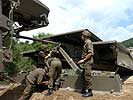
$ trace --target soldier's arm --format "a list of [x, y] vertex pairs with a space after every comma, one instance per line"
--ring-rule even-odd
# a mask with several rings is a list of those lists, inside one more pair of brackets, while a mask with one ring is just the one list
[[90, 51], [84, 58], [85, 59], [81, 59], [78, 63], [79, 64], [84, 63], [86, 61], [91, 58], [92, 54]]
[[89, 52], [85, 57], [83, 60], [84, 60], [84, 62], [91, 58], [92, 54], [92, 52]]
[[86, 48], [87, 46], [88, 51], [87, 55], [82, 59], [77, 63], [79, 64], [83, 63], [89, 59], [90, 59], [93, 54], [93, 45], [91, 41], [87, 41]]
[[37, 84], [41, 84], [41, 83], [43, 79], [43, 75], [40, 73], [39, 72], [37, 80]]
[[39, 84], [49, 85], [49, 81], [44, 81]]

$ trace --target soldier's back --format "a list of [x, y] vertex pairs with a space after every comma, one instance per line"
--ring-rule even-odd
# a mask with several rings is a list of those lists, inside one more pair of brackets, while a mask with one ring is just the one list
[[59, 58], [53, 57], [54, 58], [49, 58], [48, 62], [50, 66], [62, 66], [62, 64]]
[[30, 83], [35, 84], [37, 83], [37, 79], [40, 75], [43, 76], [45, 75], [45, 70], [41, 68], [36, 68], [35, 70], [31, 71], [29, 75], [27, 75], [27, 78]]

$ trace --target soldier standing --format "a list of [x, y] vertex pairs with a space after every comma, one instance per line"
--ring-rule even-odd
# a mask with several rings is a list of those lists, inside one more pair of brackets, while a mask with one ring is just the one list
[[47, 95], [51, 95], [53, 92], [53, 88], [54, 90], [55, 83], [58, 79], [59, 78], [62, 71], [62, 64], [59, 58], [58, 59], [59, 54], [58, 50], [53, 50], [49, 53], [51, 54], [48, 54], [48, 57], [46, 57], [48, 63], [49, 69], [48, 75], [50, 78], [48, 84], [48, 89], [49, 87]]
[[26, 85], [27, 85], [22, 95], [19, 99], [20, 100], [29, 100], [29, 99], [33, 92], [35, 92], [39, 85], [47, 85], [48, 81], [46, 80], [48, 80], [48, 76], [45, 70], [41, 68], [36, 68], [36, 69], [32, 71], [28, 76], [27, 74], [26, 81]]
[[83, 31], [81, 37], [81, 39], [85, 42], [82, 55], [82, 59], [79, 61], [78, 60], [78, 64], [80, 64], [83, 69], [83, 75], [84, 83], [83, 81], [84, 86], [83, 84], [84, 88], [83, 86], [84, 91], [82, 91], [83, 93], [82, 97], [83, 96], [84, 97], [88, 97], [93, 96], [92, 89], [92, 81], [91, 70], [93, 63], [93, 54], [94, 56], [93, 49], [93, 45], [90, 39], [91, 35], [92, 34], [87, 31]]

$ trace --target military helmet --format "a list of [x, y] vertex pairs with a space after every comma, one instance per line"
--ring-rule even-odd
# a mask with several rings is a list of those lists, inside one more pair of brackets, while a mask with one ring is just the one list
[[82, 32], [82, 35], [89, 37], [91, 37], [91, 33], [88, 31], [86, 30]]
[[52, 50], [51, 53], [51, 57], [57, 57], [59, 53], [59, 51], [57, 50]]
[[39, 55], [43, 55], [45, 53], [43, 51], [39, 51]]
[[39, 51], [38, 55], [39, 53], [39, 57], [45, 57], [46, 54], [42, 51]]

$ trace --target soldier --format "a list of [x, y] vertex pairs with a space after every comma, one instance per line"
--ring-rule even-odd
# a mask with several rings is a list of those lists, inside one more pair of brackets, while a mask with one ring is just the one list
[[47, 65], [45, 65], [45, 61], [44, 60], [46, 55], [45, 54], [43, 51], [39, 51], [38, 55], [37, 68], [43, 68]]
[[46, 54], [48, 46], [47, 45], [43, 45], [38, 49], [40, 50], [37, 55], [38, 59], [37, 57], [37, 68], [45, 68], [46, 66], [46, 65], [45, 61], [44, 61], [47, 54]]
[[27, 85], [22, 95], [19, 99], [20, 100], [29, 100], [29, 99], [33, 92], [35, 92], [39, 85], [47, 85], [48, 81], [46, 80], [48, 80], [48, 76], [45, 70], [41, 68], [36, 68], [36, 69], [32, 71], [28, 76], [27, 74], [26, 81], [26, 85]]
[[82, 55], [82, 58], [79, 62], [78, 60], [78, 64], [80, 64], [83, 69], [83, 76], [84, 82], [83, 83], [84, 85], [82, 86], [84, 86], [82, 91], [83, 93], [83, 95], [81, 96], [86, 97], [93, 96], [92, 89], [92, 81], [91, 70], [93, 63], [93, 54], [94, 56], [93, 49], [93, 45], [90, 39], [91, 35], [88, 31], [83, 31], [81, 37], [81, 39], [85, 42]]
[[58, 59], [59, 54], [58, 50], [53, 50], [49, 53], [51, 54], [48, 54], [48, 57], [46, 57], [48, 63], [49, 69], [49, 73], [48, 74], [50, 78], [48, 84], [49, 84], [48, 87], [49, 88], [48, 91], [47, 95], [51, 95], [53, 92], [53, 88], [54, 90], [55, 83], [58, 79], [59, 78], [62, 71], [62, 64], [59, 58]]

